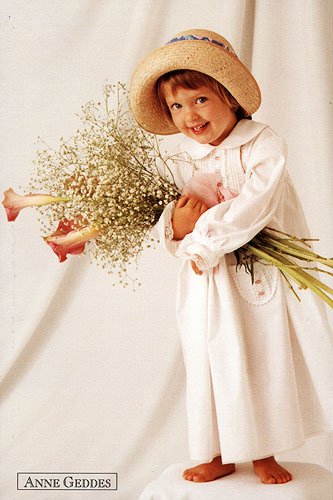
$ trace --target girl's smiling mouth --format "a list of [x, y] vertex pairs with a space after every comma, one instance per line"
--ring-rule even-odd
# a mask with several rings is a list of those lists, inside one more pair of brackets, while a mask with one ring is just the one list
[[194, 127], [190, 127], [192, 131], [196, 134], [198, 134], [204, 131], [208, 125], [209, 122], [206, 122], [200, 125], [198, 125]]

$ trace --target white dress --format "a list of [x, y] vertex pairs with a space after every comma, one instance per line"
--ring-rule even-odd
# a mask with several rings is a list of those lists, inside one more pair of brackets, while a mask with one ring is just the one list
[[[302, 237], [307, 236], [308, 231], [302, 210], [285, 167], [285, 144], [268, 126], [249, 120], [241, 120], [226, 139], [218, 146], [202, 145], [185, 137], [180, 145], [180, 151], [185, 151], [192, 157], [198, 170], [204, 172], [220, 172], [223, 186], [238, 193], [238, 197], [210, 208], [198, 220], [194, 230], [179, 243], [171, 239], [170, 224], [174, 203], [167, 206], [156, 227], [160, 240], [168, 250], [183, 260], [178, 283], [177, 314], [187, 378], [187, 405], [190, 455], [193, 460], [207, 461], [220, 454], [224, 463], [249, 461], [262, 458], [300, 446], [308, 436], [330, 430], [333, 421], [332, 350], [330, 332], [324, 306], [311, 291], [300, 292], [302, 303], [289, 291], [277, 269], [256, 263], [255, 285], [243, 270], [236, 271], [232, 252], [247, 242], [266, 226], [274, 227]], [[174, 171], [176, 181], [180, 188], [193, 176], [193, 166], [185, 161], [176, 163]], [[200, 256], [199, 267], [205, 272], [200, 277], [191, 270], [190, 260], [196, 260]]]

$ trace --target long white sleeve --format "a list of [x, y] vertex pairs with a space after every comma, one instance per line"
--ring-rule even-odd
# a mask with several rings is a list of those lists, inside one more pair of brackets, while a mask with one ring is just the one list
[[174, 207], [177, 201], [173, 201], [168, 204], [165, 208], [160, 218], [150, 233], [152, 237], [159, 241], [160, 244], [171, 253], [175, 255], [178, 249], [179, 245], [179, 241], [173, 240], [172, 227], [172, 223], [171, 223]]
[[246, 162], [247, 166], [246, 181], [239, 194], [235, 199], [224, 202], [211, 208], [200, 217], [193, 232], [185, 237], [181, 242], [177, 252], [177, 256], [196, 260], [201, 270], [206, 270], [216, 266], [219, 260], [224, 254], [229, 253], [240, 247], [249, 241], [269, 223], [274, 216], [279, 204], [284, 190], [286, 177], [285, 164], [286, 157], [285, 148], [285, 143], [267, 127], [252, 143], [251, 150], [247, 152]]

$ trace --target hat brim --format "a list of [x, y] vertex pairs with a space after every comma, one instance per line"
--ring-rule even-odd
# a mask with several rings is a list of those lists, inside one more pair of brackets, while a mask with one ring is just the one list
[[162, 108], [158, 100], [156, 90], [156, 83], [159, 77], [171, 71], [185, 69], [199, 71], [210, 76], [225, 86], [238, 102], [248, 116], [254, 113], [260, 106], [261, 98], [259, 86], [251, 73], [235, 54], [204, 40], [184, 40], [160, 47], [148, 55], [138, 66], [133, 74], [130, 91], [130, 102], [133, 113], [140, 126], [149, 132], [164, 135], [178, 133], [178, 130]]

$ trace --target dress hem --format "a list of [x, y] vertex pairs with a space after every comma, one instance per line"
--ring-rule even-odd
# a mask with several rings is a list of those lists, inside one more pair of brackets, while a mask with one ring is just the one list
[[[305, 435], [303, 440], [298, 444], [296, 444], [289, 448], [271, 452], [263, 455], [257, 456], [256, 458], [250, 457], [252, 458], [233, 459], [223, 460], [224, 464], [234, 463], [238, 464], [251, 462], [255, 460], [258, 460], [270, 457], [270, 456], [274, 456], [278, 454], [285, 453], [292, 451], [304, 445], [306, 440], [312, 437], [326, 433], [333, 433], [333, 429], [328, 428]], [[196, 461], [205, 462], [210, 461], [217, 457], [221, 455], [221, 453], [216, 453], [210, 458], [204, 457], [206, 458], [190, 458], [191, 461]]]

